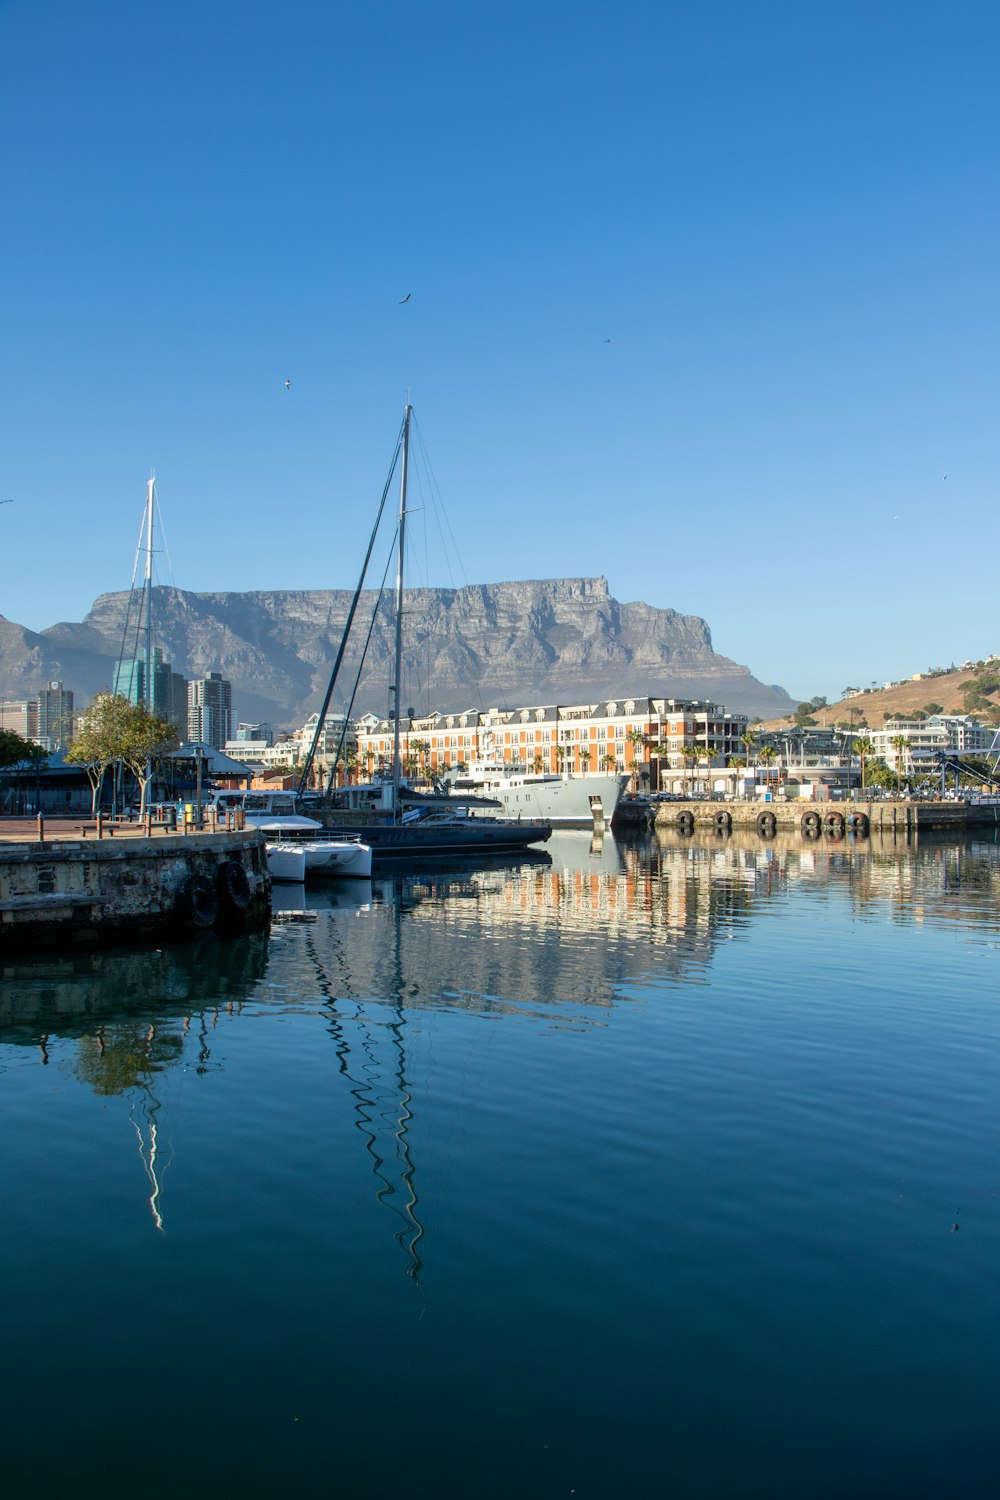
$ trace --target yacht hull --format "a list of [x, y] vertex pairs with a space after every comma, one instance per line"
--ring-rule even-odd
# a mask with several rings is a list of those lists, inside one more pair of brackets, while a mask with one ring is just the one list
[[478, 776], [474, 767], [470, 776], [456, 783], [457, 788], [468, 788], [499, 803], [505, 817], [541, 819], [555, 826], [590, 828], [596, 823], [610, 824], [629, 778], [620, 774], [575, 776], [490, 773], [486, 768]]
[[355, 824], [342, 828], [332, 827], [327, 831], [335, 837], [340, 833], [357, 837], [370, 849], [375, 860], [393, 857], [431, 857], [443, 855], [506, 853], [527, 850], [533, 845], [545, 842], [551, 836], [551, 826], [547, 823], [492, 820], [470, 817], [452, 822], [439, 822], [432, 820], [396, 823], [390, 821]]

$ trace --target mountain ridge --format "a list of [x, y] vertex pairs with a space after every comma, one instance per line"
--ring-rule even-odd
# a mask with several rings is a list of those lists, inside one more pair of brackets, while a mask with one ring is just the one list
[[[605, 577], [580, 577], [408, 589], [403, 619], [404, 674], [402, 702], [419, 712], [591, 701], [625, 694], [709, 698], [736, 712], [773, 716], [788, 711], [793, 702], [782, 688], [760, 682], [746, 667], [714, 652], [705, 619], [637, 601], [623, 603], [612, 597]], [[176, 671], [195, 678], [216, 670], [233, 683], [234, 711], [243, 720], [269, 720], [279, 727], [294, 727], [320, 707], [353, 595], [350, 590], [279, 590], [191, 592], [158, 585], [153, 592], [154, 639]], [[108, 686], [119, 651], [128, 592], [99, 595], [83, 622], [62, 621], [37, 633], [0, 618], [0, 683], [5, 697], [33, 694], [44, 681], [60, 678], [84, 699]], [[361, 595], [353, 639], [345, 653], [334, 708], [343, 708], [356, 678], [365, 635], [371, 622], [371, 640], [354, 711], [386, 713], [393, 630], [392, 606], [370, 589]]]

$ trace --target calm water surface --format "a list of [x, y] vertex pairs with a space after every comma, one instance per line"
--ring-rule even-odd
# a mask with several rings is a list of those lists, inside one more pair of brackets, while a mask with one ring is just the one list
[[623, 845], [565, 833], [533, 864], [406, 875], [353, 889], [284, 896], [267, 937], [0, 965], [0, 1085], [5, 1489], [13, 1495], [77, 1493], [492, 1497], [988, 1495], [995, 1493], [1000, 1304], [1000, 853], [996, 846], [693, 839]]

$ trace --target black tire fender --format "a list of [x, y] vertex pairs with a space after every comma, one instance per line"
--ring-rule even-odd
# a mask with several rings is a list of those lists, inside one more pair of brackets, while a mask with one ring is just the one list
[[236, 912], [245, 912], [251, 904], [253, 896], [252, 886], [246, 870], [242, 862], [238, 860], [227, 860], [219, 868], [216, 880], [217, 889], [223, 905]]
[[205, 929], [213, 927], [219, 916], [219, 900], [214, 886], [202, 876], [193, 875], [182, 885], [178, 898], [177, 907], [184, 920], [194, 927]]

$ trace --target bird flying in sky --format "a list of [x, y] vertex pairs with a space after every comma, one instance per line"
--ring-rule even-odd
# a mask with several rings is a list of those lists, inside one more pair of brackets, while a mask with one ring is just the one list
[[410, 299], [412, 294], [408, 292], [400, 301], [400, 305], [407, 303]]
[[286, 390], [291, 389], [292, 383], [290, 379], [286, 379], [284, 382], [284, 387]]

